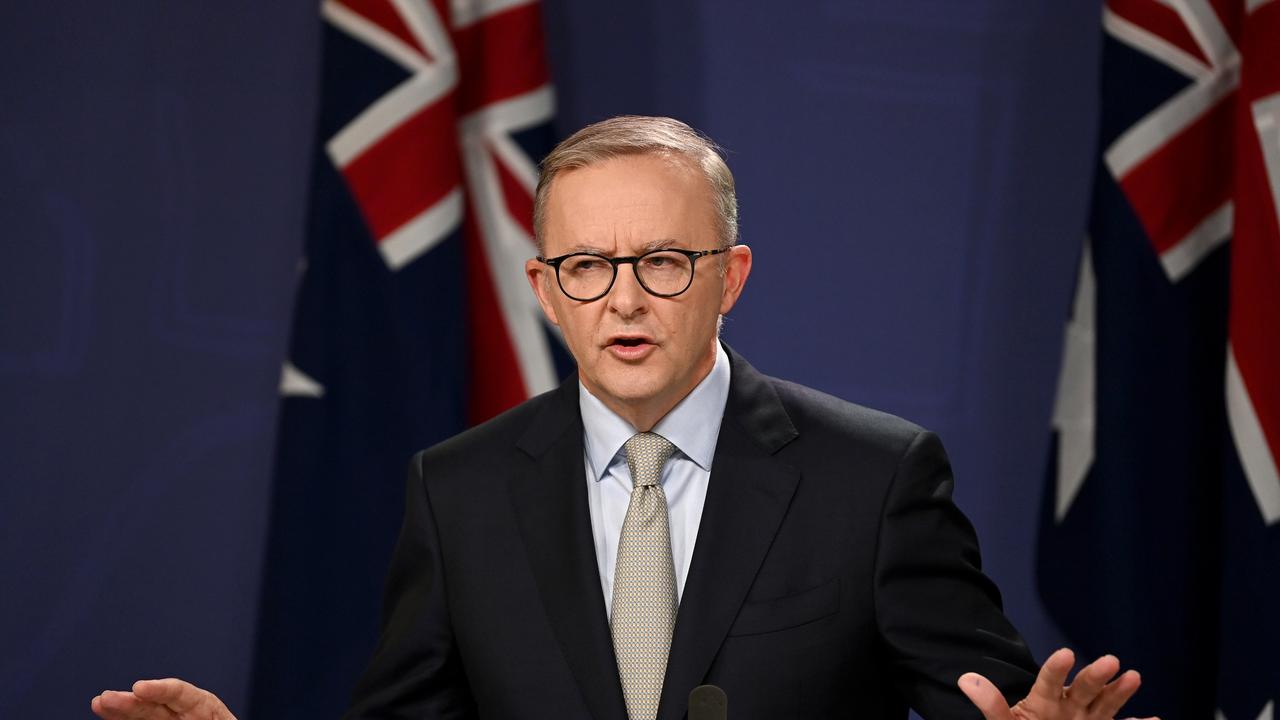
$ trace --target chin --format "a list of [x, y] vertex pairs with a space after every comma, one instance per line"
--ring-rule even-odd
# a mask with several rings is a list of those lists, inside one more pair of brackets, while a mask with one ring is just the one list
[[648, 373], [643, 373], [643, 377], [614, 378], [598, 384], [606, 393], [619, 400], [627, 403], [642, 402], [649, 400], [656, 396], [664, 386], [660, 380]]

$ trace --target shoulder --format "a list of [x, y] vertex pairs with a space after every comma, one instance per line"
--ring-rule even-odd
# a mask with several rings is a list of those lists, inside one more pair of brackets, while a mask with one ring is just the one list
[[857, 404], [800, 384], [769, 377], [769, 381], [800, 434], [813, 433], [861, 439], [873, 443], [899, 447], [909, 443], [926, 430], [919, 425], [894, 415]]
[[918, 425], [902, 418], [854, 403], [797, 383], [765, 375], [726, 346], [732, 363], [730, 400], [726, 407], [726, 417], [739, 425], [769, 452], [782, 451], [793, 456], [830, 453], [837, 457], [847, 457], [849, 451], [854, 451], [864, 458], [887, 453], [899, 458], [917, 438], [930, 434]]
[[873, 475], [893, 477], [902, 463], [922, 445], [942, 451], [936, 436], [919, 425], [906, 419], [854, 403], [797, 383], [768, 377], [767, 382], [773, 390], [796, 431], [796, 439], [783, 450], [783, 454], [806, 465], [816, 462], [821, 466], [856, 467]]
[[538, 395], [487, 421], [464, 431], [417, 453], [411, 464], [420, 471], [430, 468], [429, 477], [448, 476], [454, 469], [462, 469], [472, 474], [479, 468], [496, 461], [509, 462], [518, 452], [521, 441], [536, 427], [548, 432], [552, 425], [570, 425], [568, 421], [576, 417], [576, 407], [565, 407], [566, 393], [563, 387]]

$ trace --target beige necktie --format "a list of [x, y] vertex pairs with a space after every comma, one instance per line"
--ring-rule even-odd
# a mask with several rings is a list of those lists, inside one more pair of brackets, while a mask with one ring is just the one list
[[616, 658], [628, 714], [631, 720], [651, 720], [656, 717], [677, 610], [675, 578], [670, 542], [667, 501], [660, 483], [663, 467], [675, 448], [668, 440], [654, 433], [640, 433], [628, 440], [624, 447], [633, 482], [633, 487], [619, 542], [613, 585], [611, 627]]

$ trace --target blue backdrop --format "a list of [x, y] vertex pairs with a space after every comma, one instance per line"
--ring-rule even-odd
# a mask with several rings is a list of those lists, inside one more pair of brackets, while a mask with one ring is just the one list
[[[182, 675], [220, 693], [235, 711], [245, 706], [264, 538], [280, 362], [285, 352], [299, 254], [318, 72], [316, 3], [76, 2], [0, 6], [0, 572], [0, 717], [86, 717], [91, 695], [145, 676]], [[1063, 323], [1069, 305], [1092, 170], [1100, 12], [1094, 4], [1033, 0], [825, 0], [789, 8], [716, 0], [694, 2], [546, 0], [547, 38], [559, 94], [561, 132], [618, 113], [672, 114], [702, 128], [726, 147], [739, 183], [744, 239], [757, 253], [747, 295], [726, 326], [726, 338], [763, 370], [913, 419], [941, 433], [956, 465], [959, 502], [978, 526], [988, 568], [1004, 591], [1009, 613], [1042, 658], [1059, 642], [1033, 591], [1033, 547]]]

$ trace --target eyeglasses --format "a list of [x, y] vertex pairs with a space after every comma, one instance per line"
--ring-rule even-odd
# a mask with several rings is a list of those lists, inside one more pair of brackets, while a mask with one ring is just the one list
[[682, 294], [691, 286], [697, 258], [725, 253], [729, 248], [696, 251], [679, 249], [656, 250], [637, 256], [612, 258], [590, 253], [574, 253], [552, 258], [536, 257], [538, 261], [555, 268], [559, 286], [566, 296], [581, 302], [595, 301], [609, 293], [616, 279], [619, 264], [631, 264], [641, 287], [650, 294], [660, 297], [672, 297]]

